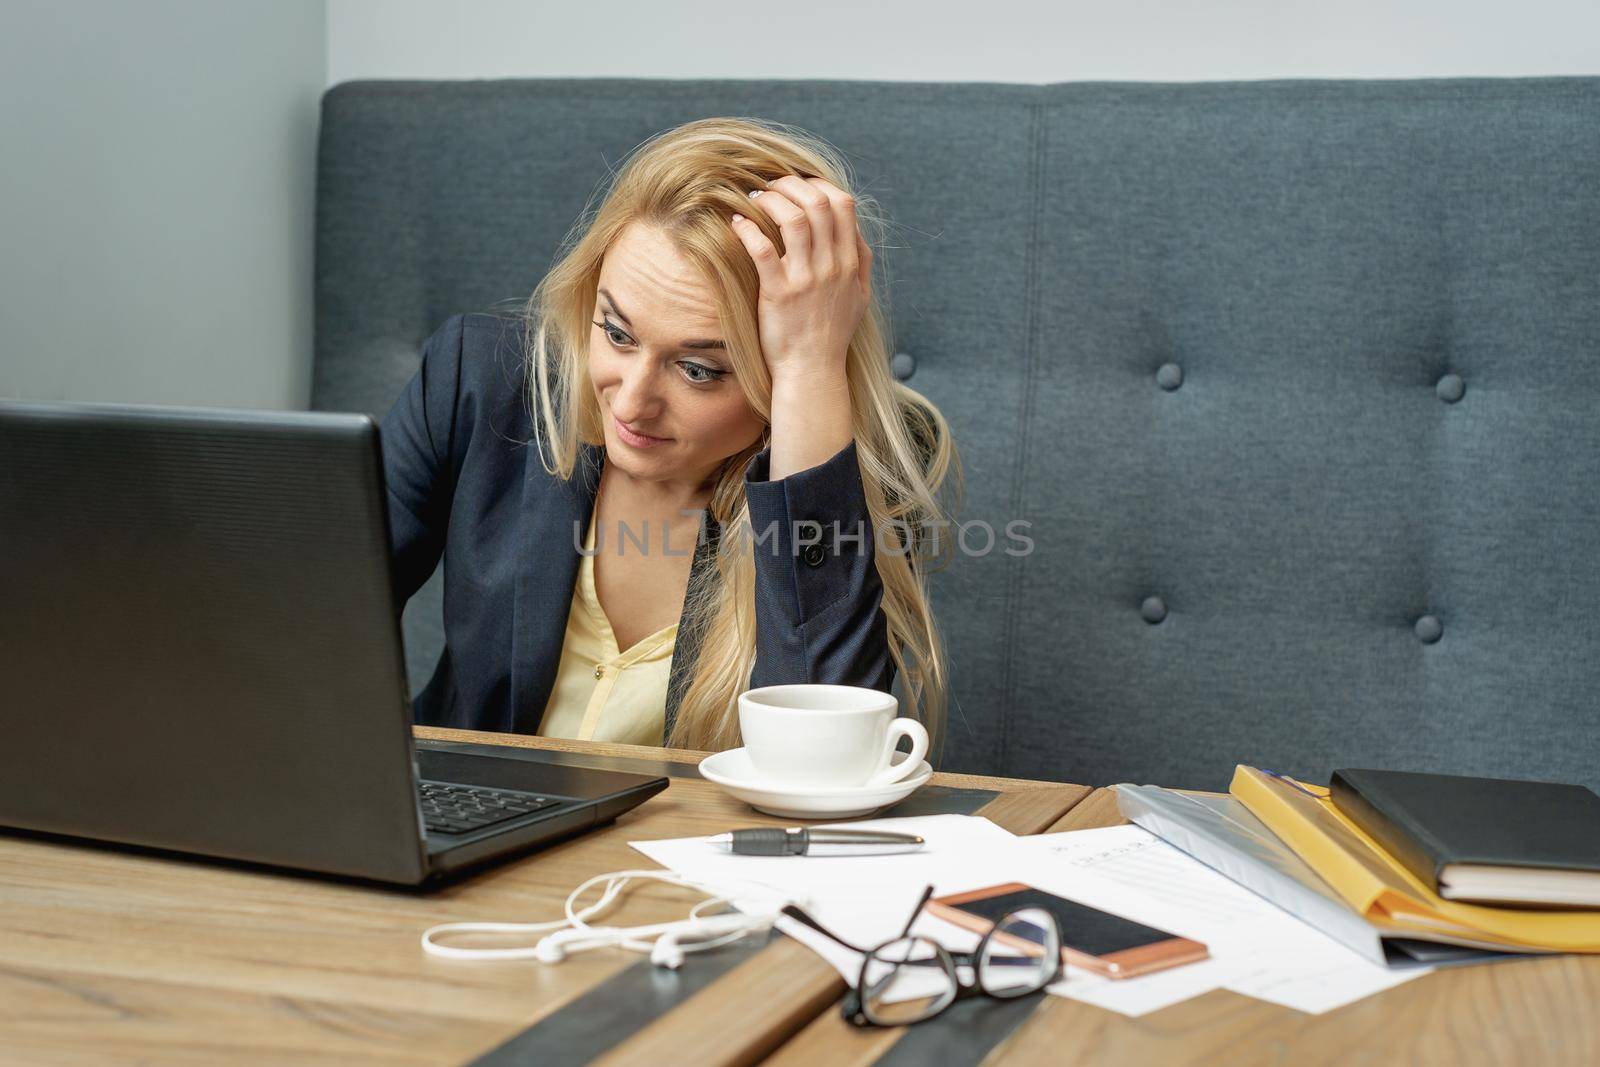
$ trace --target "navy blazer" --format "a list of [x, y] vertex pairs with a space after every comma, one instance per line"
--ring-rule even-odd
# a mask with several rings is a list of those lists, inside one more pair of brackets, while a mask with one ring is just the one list
[[[412, 704], [419, 724], [504, 732], [537, 733], [559, 664], [567, 619], [605, 448], [585, 445], [572, 478], [565, 481], [546, 472], [531, 441], [530, 405], [523, 356], [525, 329], [520, 320], [488, 314], [452, 315], [424, 344], [421, 365], [381, 424], [397, 605], [404, 605], [444, 559], [443, 619], [446, 643], [433, 676]], [[745, 491], [754, 531], [776, 530], [773, 539], [751, 545], [756, 573], [756, 655], [749, 686], [805, 682], [852, 684], [889, 691], [894, 677], [869, 518], [853, 441], [829, 460], [779, 480], [767, 480], [770, 448], [754, 456], [745, 469]], [[666, 733], [670, 732], [699, 650], [699, 635], [681, 618], [666, 701]], [[714, 562], [722, 528], [705, 510], [689, 582], [716, 580]], [[820, 522], [823, 551], [797, 543], [793, 523]]]

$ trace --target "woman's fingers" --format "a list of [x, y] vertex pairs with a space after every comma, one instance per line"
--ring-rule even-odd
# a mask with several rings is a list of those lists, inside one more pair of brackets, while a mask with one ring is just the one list
[[769, 184], [769, 188], [777, 190], [803, 210], [809, 225], [809, 250], [800, 260], [815, 269], [831, 269], [837, 258], [834, 243], [835, 224], [833, 204], [826, 189], [817, 185], [828, 186], [820, 179], [802, 178], [795, 175], [784, 175]]
[[785, 251], [780, 262], [786, 270], [792, 270], [794, 263], [809, 263], [811, 239], [811, 224], [804, 209], [792, 202], [772, 185], [765, 190], [757, 191], [757, 195], [751, 198], [753, 206], [762, 211], [776, 223], [783, 236]]
[[872, 272], [873, 252], [858, 227], [855, 233], [855, 242], [857, 247], [858, 279], [864, 296], [871, 298]]
[[870, 281], [862, 278], [863, 266], [870, 272], [871, 256], [856, 222], [854, 198], [825, 179], [783, 175], [751, 199], [776, 223], [784, 246], [782, 256], [777, 255], [778, 238], [769, 239], [753, 219], [735, 219], [734, 226], [762, 277], [757, 312], [762, 351], [776, 390], [783, 382], [843, 382], [851, 340], [870, 301]]
[[873, 254], [861, 231], [854, 197], [821, 177], [813, 177], [805, 180], [828, 196], [832, 210], [833, 228], [834, 263], [840, 275], [855, 279], [864, 298], [871, 298], [871, 268]]
[[[770, 183], [751, 200], [777, 224], [782, 235], [785, 248], [781, 261], [787, 276], [803, 279], [810, 276], [813, 246], [820, 235], [814, 233], [817, 223], [807, 202], [817, 196], [798, 177], [784, 175]], [[794, 185], [804, 186], [804, 192], [796, 193]]]
[[832, 216], [833, 262], [839, 273], [843, 276], [854, 278], [858, 269], [859, 249], [859, 231], [856, 216], [854, 199], [841, 189], [822, 178], [810, 178], [806, 181], [828, 197]]
[[783, 268], [776, 248], [755, 222], [747, 217], [735, 216], [732, 220], [732, 227], [755, 264], [762, 289], [769, 291], [775, 290], [783, 276]]

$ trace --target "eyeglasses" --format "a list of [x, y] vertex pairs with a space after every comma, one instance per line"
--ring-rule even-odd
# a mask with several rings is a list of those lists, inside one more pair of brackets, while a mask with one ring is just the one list
[[[870, 949], [862, 948], [829, 931], [795, 904], [784, 907], [781, 912], [864, 957], [859, 980], [840, 1005], [845, 1019], [856, 1026], [898, 1026], [921, 1022], [936, 1016], [956, 1001], [979, 995], [1008, 1000], [1037, 992], [1060, 976], [1063, 967], [1059, 924], [1048, 911], [1034, 907], [1013, 910], [996, 921], [972, 952], [953, 952], [930, 938], [909, 933], [934, 890], [928, 885], [901, 934]], [[972, 971], [972, 981], [963, 981], [959, 969]]]

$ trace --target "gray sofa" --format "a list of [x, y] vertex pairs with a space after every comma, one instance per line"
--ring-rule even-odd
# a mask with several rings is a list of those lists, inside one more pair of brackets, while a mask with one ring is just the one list
[[[384, 413], [416, 366], [420, 341], [450, 313], [515, 306], [535, 285], [609, 165], [649, 134], [700, 116], [743, 113], [802, 125], [839, 146], [899, 226], [878, 262], [897, 337], [896, 372], [940, 405], [953, 424], [967, 473], [966, 520], [1030, 521], [1031, 554], [979, 553], [980, 536], [933, 583], [955, 673], [946, 768], [1102, 784], [1125, 780], [1220, 788], [1240, 761], [1321, 779], [1335, 766], [1382, 766], [1565, 779], [1600, 787], [1600, 502], [1600, 79], [1043, 85], [796, 81], [543, 80], [343, 83], [324, 97], [318, 194], [315, 407]], [[433, 584], [406, 611], [412, 678], [421, 685], [441, 646]]]

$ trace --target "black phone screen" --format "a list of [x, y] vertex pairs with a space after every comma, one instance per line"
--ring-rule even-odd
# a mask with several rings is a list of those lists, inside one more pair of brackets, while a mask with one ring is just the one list
[[[1037, 890], [1026, 890], [965, 902], [951, 906], [994, 922], [1009, 912], [1024, 908], [1041, 908], [1053, 916], [1060, 927], [1063, 945], [1094, 956], [1100, 956], [1169, 939], [1178, 936], [1088, 906]], [[1012, 929], [1013, 933], [1043, 942], [1043, 930], [1034, 937], [1027, 929]]]

